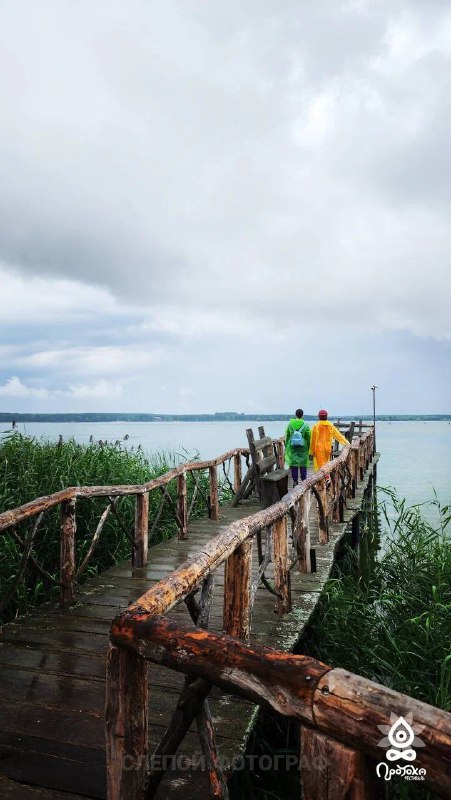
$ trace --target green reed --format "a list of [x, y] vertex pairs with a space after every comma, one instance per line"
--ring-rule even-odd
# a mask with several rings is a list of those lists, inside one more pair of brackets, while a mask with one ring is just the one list
[[[390, 508], [384, 503], [379, 507], [387, 532], [383, 540], [384, 552], [371, 562], [371, 570], [358, 571], [354, 553], [349, 551], [338, 575], [327, 583], [319, 606], [309, 627], [308, 635], [303, 644], [302, 651], [336, 667], [341, 667], [385, 685], [395, 690], [451, 712], [451, 508], [440, 506], [436, 500], [437, 524], [425, 520], [420, 506], [409, 507], [390, 492]], [[401, 781], [388, 785], [387, 790], [389, 798], [433, 798], [434, 794], [416, 785]], [[371, 535], [371, 531], [364, 531], [364, 536]]]
[[[451, 509], [434, 501], [437, 521], [435, 525], [423, 518], [421, 507], [409, 507], [391, 491], [385, 490], [388, 500], [377, 505], [375, 495], [367, 508], [361, 539], [359, 556], [350, 547], [346, 548], [332, 579], [327, 582], [321, 600], [297, 649], [335, 667], [341, 667], [435, 706], [451, 712]], [[232, 800], [290, 800], [300, 796], [302, 769], [235, 773], [231, 788]], [[273, 712], [261, 709], [247, 750], [254, 755], [300, 754], [299, 726]], [[436, 795], [420, 785], [397, 779], [383, 787], [385, 800], [436, 800]], [[376, 549], [382, 541], [383, 550], [377, 553]]]
[[[160, 452], [148, 456], [139, 448], [128, 447], [124, 442], [93, 442], [87, 445], [78, 444], [74, 439], [62, 440], [57, 443], [31, 437], [13, 431], [5, 434], [0, 441], [0, 512], [17, 507], [37, 497], [47, 495], [69, 486], [140, 484], [167, 472], [180, 462], [180, 454]], [[131, 543], [125, 531], [132, 535], [134, 527], [135, 500], [132, 496], [118, 499], [116, 506], [119, 519], [110, 512], [89, 566], [82, 578], [95, 574], [130, 556]], [[60, 508], [54, 508], [45, 513], [37, 534], [32, 554], [45, 570], [57, 578], [59, 574], [60, 520]], [[56, 589], [29, 566], [12, 600], [3, 612], [1, 621], [5, 622], [25, 612], [38, 603], [56, 595]], [[81, 564], [101, 515], [108, 503], [108, 498], [77, 500], [76, 562]], [[22, 550], [9, 531], [0, 532], [0, 599], [5, 595], [19, 568]], [[149, 544], [154, 544], [175, 534], [178, 526], [167, 502]], [[206, 498], [209, 490], [208, 475], [203, 472], [195, 473], [203, 493], [198, 492], [192, 511], [192, 518], [205, 515], [208, 511]], [[149, 521], [150, 528], [162, 500], [161, 492], [155, 491], [150, 494]], [[23, 540], [27, 537], [34, 523], [33, 519], [18, 525], [17, 531]], [[194, 478], [187, 474], [188, 507], [193, 496]], [[177, 481], [171, 481], [166, 488], [175, 503], [177, 495]], [[224, 501], [231, 494], [228, 486], [223, 480], [220, 490], [220, 500]]]

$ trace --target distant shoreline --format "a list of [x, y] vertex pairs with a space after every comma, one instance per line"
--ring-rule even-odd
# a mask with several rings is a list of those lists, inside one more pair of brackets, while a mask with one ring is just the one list
[[[43, 414], [0, 412], [0, 423], [49, 422], [67, 423], [118, 422], [202, 422], [245, 421], [254, 422], [287, 421], [293, 414], [243, 414], [232, 412], [219, 412], [212, 414], [147, 414], [107, 413], [77, 413]], [[395, 415], [376, 415], [376, 420], [388, 422], [395, 421], [451, 421], [451, 414], [419, 415]], [[372, 415], [330, 415], [331, 419], [372, 421]], [[311, 421], [318, 418], [312, 415], [305, 415], [305, 419]]]

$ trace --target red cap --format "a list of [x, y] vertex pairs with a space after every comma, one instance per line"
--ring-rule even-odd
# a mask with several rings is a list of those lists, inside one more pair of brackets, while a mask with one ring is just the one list
[[318, 413], [319, 420], [320, 419], [326, 419], [328, 418], [328, 414], [327, 410], [321, 409]]

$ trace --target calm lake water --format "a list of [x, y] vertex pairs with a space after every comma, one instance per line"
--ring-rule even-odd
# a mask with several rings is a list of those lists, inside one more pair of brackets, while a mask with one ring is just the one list
[[[451, 504], [451, 424], [447, 422], [377, 422], [377, 449], [382, 454], [378, 467], [378, 485], [396, 488], [400, 497], [405, 497], [409, 504], [423, 503], [433, 499], [435, 491], [442, 504]], [[72, 437], [79, 442], [88, 442], [91, 435], [96, 439], [114, 441], [128, 435], [127, 447], [141, 445], [146, 452], [167, 450], [182, 454], [198, 454], [203, 458], [210, 458], [235, 447], [246, 445], [245, 427], [253, 425], [255, 432], [259, 423], [227, 422], [158, 422], [144, 423], [115, 422], [111, 423], [27, 423], [19, 428], [30, 435], [56, 440], [61, 433], [65, 439]], [[286, 426], [284, 422], [264, 422], [266, 434], [277, 437], [283, 434]]]

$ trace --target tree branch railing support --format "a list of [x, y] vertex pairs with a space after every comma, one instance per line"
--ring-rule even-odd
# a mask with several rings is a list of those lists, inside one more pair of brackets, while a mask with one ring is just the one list
[[63, 606], [69, 605], [75, 602], [75, 589], [76, 585], [75, 576], [76, 569], [75, 560], [76, 511], [76, 499], [72, 498], [63, 502], [61, 506], [61, 526], [60, 549], [60, 565], [61, 587], [60, 601]]

